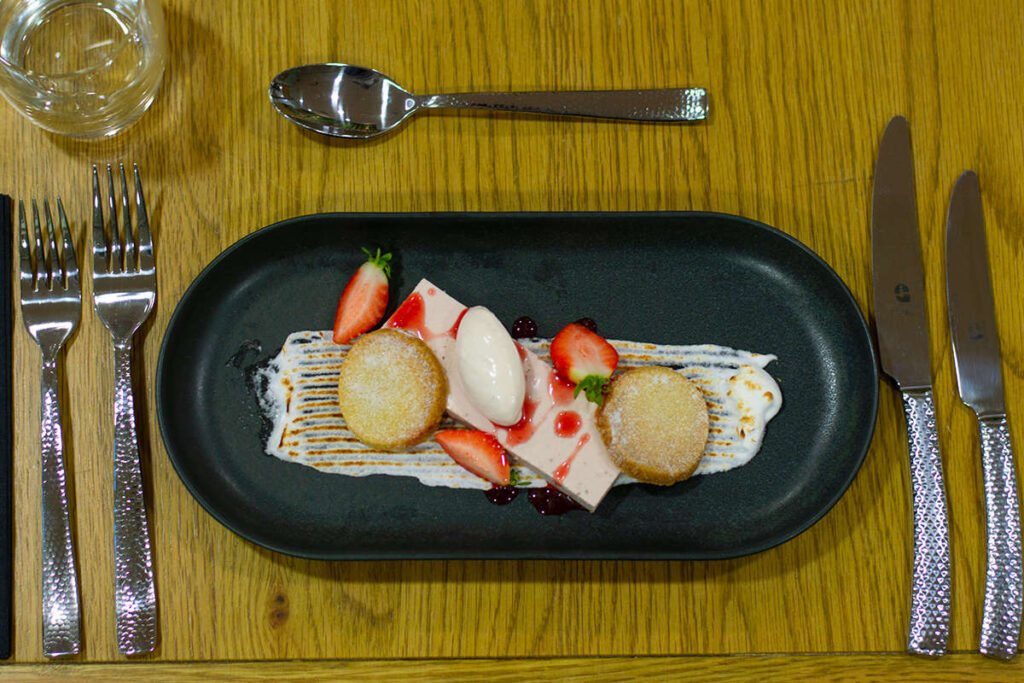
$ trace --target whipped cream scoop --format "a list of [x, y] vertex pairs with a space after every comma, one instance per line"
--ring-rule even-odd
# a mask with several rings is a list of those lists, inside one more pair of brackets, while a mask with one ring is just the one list
[[455, 350], [459, 372], [471, 400], [486, 418], [498, 425], [507, 426], [514, 425], [521, 419], [525, 393], [525, 377], [520, 356], [514, 342], [504, 326], [490, 310], [482, 306], [475, 306], [467, 309], [459, 324], [455, 344]]

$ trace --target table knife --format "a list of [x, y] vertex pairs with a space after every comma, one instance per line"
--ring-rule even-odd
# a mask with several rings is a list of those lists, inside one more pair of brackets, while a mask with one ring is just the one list
[[987, 524], [987, 564], [980, 648], [983, 654], [1008, 660], [1016, 654], [1020, 635], [1022, 607], [1022, 556], [1019, 506], [1014, 459], [1005, 407], [998, 334], [988, 260], [979, 182], [975, 172], [967, 171], [956, 182], [949, 202], [946, 230], [946, 286], [949, 320], [958, 387], [962, 401], [976, 413], [980, 430]]
[[945, 654], [948, 640], [951, 589], [948, 514], [941, 456], [937, 437], [931, 375], [926, 300], [920, 252], [912, 156], [908, 122], [899, 115], [890, 120], [883, 135], [875, 171], [872, 208], [872, 251], [874, 307], [882, 371], [896, 381], [901, 391], [907, 427], [913, 520], [913, 571], [907, 652], [935, 656]]

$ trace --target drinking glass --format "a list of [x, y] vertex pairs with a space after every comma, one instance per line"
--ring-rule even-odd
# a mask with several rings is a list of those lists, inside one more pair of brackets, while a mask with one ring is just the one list
[[157, 0], [0, 0], [0, 94], [23, 115], [46, 130], [77, 138], [94, 138], [114, 135], [131, 124], [149, 108], [162, 81], [167, 53], [167, 43], [162, 10]]

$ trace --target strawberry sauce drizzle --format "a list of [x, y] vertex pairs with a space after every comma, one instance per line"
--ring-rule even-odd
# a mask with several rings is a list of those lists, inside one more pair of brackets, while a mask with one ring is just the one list
[[458, 331], [463, 318], [469, 310], [468, 308], [464, 308], [457, 318], [455, 322], [449, 330], [444, 334], [454, 339], [457, 337]]
[[506, 445], [507, 448], [513, 448], [518, 445], [524, 443], [530, 439], [539, 425], [535, 421], [538, 404], [537, 401], [526, 398], [524, 402], [522, 417], [515, 425], [508, 427]]
[[428, 341], [442, 336], [456, 337], [462, 319], [468, 309], [462, 311], [450, 329], [441, 333], [434, 332], [427, 328], [425, 321], [425, 310], [423, 298], [419, 293], [414, 292], [401, 304], [384, 326], [394, 328], [400, 328], [412, 332], [423, 341]]
[[548, 392], [555, 405], [569, 405], [574, 399], [575, 384], [564, 378], [557, 372], [557, 371], [553, 370], [549, 373], [548, 384]]
[[575, 448], [563, 463], [556, 468], [553, 474], [553, 478], [556, 483], [562, 484], [568, 475], [573, 462], [583, 447], [589, 442], [590, 436], [588, 433], [584, 433], [578, 441]]
[[556, 417], [554, 424], [554, 430], [556, 435], [563, 438], [569, 438], [575, 435], [579, 430], [582, 424], [581, 416], [576, 411], [561, 411]]
[[[519, 422], [508, 428], [506, 447], [513, 448], [529, 440], [547, 415], [547, 410], [538, 416], [537, 411], [539, 402], [528, 397], [524, 401], [522, 417]], [[562, 378], [556, 371], [552, 370], [548, 377], [548, 393], [554, 405], [567, 405], [574, 400], [575, 385]], [[564, 434], [560, 433], [557, 421], [555, 429], [559, 436], [571, 437], [579, 428], [580, 420], [579, 415], [572, 411], [564, 411], [558, 416], [566, 415], [564, 430], [571, 430]], [[517, 343], [516, 345], [522, 358], [526, 358], [526, 350]], [[576, 416], [576, 428], [572, 429], [572, 415]]]
[[422, 296], [417, 293], [413, 293], [404, 301], [385, 324], [386, 327], [401, 328], [415, 332], [422, 340], [425, 330], [425, 310]]

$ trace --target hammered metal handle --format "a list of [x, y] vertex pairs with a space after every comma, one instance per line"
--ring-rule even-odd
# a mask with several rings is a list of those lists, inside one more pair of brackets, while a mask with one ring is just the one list
[[114, 527], [115, 549], [116, 616], [117, 638], [120, 651], [126, 655], [149, 652], [155, 648], [157, 624], [156, 599], [149, 533], [145, 506], [136, 427], [132, 383], [132, 347], [130, 339], [114, 344], [115, 386], [114, 426], [115, 442], [114, 465]]
[[932, 391], [903, 391], [903, 399], [908, 431], [914, 531], [912, 592], [907, 651], [914, 654], [938, 656], [946, 652], [948, 640], [951, 592], [950, 549], [947, 506], [942, 464], [938, 441]]
[[987, 564], [984, 605], [979, 652], [996, 658], [1009, 659], [1016, 656], [1021, 626], [1022, 602], [1022, 554], [1019, 506], [1014, 459], [1006, 417], [979, 419], [987, 519]]
[[428, 95], [420, 99], [420, 106], [427, 108], [462, 108], [525, 112], [532, 113], [664, 122], [698, 121], [706, 118], [708, 113], [707, 92], [703, 87], [677, 89], [586, 91], [493, 92]]
[[44, 357], [41, 384], [42, 522], [42, 638], [44, 655], [51, 657], [78, 653], [80, 649], [80, 608], [67, 493], [61, 408], [59, 401], [57, 359]]

